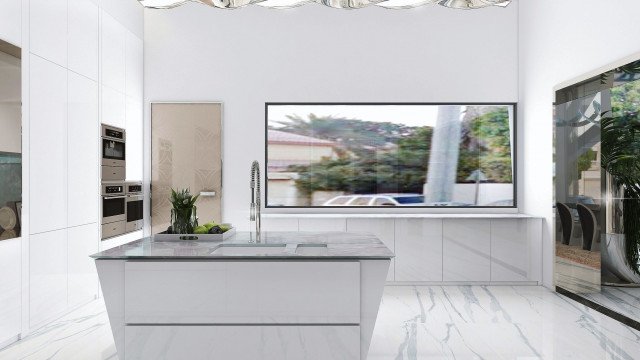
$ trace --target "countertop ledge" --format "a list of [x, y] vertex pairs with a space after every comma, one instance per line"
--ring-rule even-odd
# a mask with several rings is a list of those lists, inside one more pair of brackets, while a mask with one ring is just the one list
[[194, 241], [190, 240], [176, 241], [155, 241], [150, 237], [144, 238], [91, 255], [95, 260], [140, 260], [149, 259], [180, 260], [239, 260], [243, 259], [260, 260], [300, 260], [365, 259], [390, 259], [394, 257], [393, 252], [374, 235], [363, 233], [331, 232], [263, 232], [260, 243], [265, 245], [300, 244], [326, 244], [327, 252], [321, 254], [275, 253], [240, 255], [235, 254], [213, 253], [223, 245], [239, 246], [246, 245], [251, 246], [256, 245], [255, 234], [248, 232], [239, 232], [224, 241]]
[[462, 213], [456, 214], [448, 213], [444, 214], [432, 213], [415, 213], [373, 214], [349, 213], [269, 213], [263, 213], [262, 218], [420, 218], [463, 219], [467, 218], [508, 219], [533, 219], [544, 218], [541, 216], [537, 216], [519, 213], [486, 213], [478, 214]]

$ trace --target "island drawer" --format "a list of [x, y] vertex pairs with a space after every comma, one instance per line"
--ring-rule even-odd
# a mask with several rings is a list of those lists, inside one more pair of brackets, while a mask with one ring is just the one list
[[125, 323], [130, 324], [351, 324], [360, 324], [360, 264], [356, 261], [134, 261], [126, 261], [125, 266]]
[[172, 359], [181, 360], [187, 358], [191, 360], [207, 359], [260, 360], [355, 360], [360, 359], [360, 326], [126, 326], [125, 331], [125, 359]]

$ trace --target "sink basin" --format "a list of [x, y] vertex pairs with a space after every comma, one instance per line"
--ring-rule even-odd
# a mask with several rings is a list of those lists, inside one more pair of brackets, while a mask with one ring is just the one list
[[323, 256], [327, 255], [328, 251], [327, 244], [299, 244], [296, 249], [296, 254], [306, 256]]
[[286, 249], [286, 244], [256, 244], [252, 245], [242, 244], [243, 245], [225, 244], [227, 245], [222, 245], [213, 251], [211, 255], [240, 256], [255, 256], [279, 254], [284, 254]]

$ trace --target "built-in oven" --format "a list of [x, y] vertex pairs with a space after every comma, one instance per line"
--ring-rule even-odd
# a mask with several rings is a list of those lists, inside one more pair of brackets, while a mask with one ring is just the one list
[[126, 232], [131, 232], [141, 230], [143, 227], [143, 205], [142, 182], [128, 182], [125, 184], [126, 198]]
[[123, 181], [126, 177], [126, 134], [124, 129], [102, 124], [101, 128], [102, 152], [102, 158], [101, 162], [102, 168], [102, 181], [115, 181], [119, 180]]
[[126, 231], [126, 201], [125, 184], [122, 182], [102, 182], [102, 218], [101, 222], [102, 226], [102, 239], [108, 238], [124, 234]]

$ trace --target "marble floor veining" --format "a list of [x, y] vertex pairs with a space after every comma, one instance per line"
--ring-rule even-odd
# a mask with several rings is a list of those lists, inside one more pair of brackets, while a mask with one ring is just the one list
[[[640, 333], [574, 301], [541, 287], [525, 286], [387, 286], [385, 290], [369, 353], [369, 360], [468, 359], [622, 359], [627, 360], [640, 359]], [[0, 351], [0, 359], [118, 359], [103, 302], [97, 300], [48, 325], [22, 340]]]
[[640, 322], [640, 287], [629, 287], [601, 286], [601, 292], [580, 294], [581, 296], [618, 313]]

